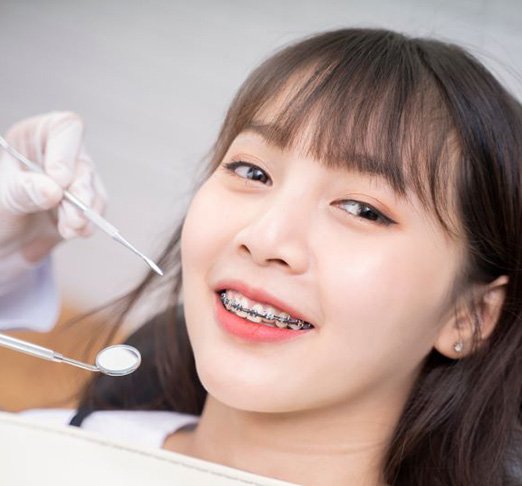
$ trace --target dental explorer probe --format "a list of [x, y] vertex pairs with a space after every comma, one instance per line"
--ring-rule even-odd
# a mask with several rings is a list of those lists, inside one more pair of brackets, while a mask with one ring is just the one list
[[[64, 190], [64, 198], [82, 211], [86, 218], [111, 237], [116, 241], [121, 244], [144, 260], [148, 264], [151, 269], [161, 276], [164, 274], [157, 264], [138, 250], [125, 239], [121, 235], [118, 230], [105, 219], [68, 191]], [[9, 145], [4, 138], [0, 136], [0, 146], [13, 157], [29, 169], [33, 171], [45, 174], [43, 168], [31, 161], [22, 154]]]
[[123, 376], [134, 372], [139, 366], [141, 362], [141, 356], [138, 350], [131, 346], [120, 344], [109, 346], [98, 352], [96, 358], [94, 366], [65, 356], [50, 349], [0, 333], [0, 346], [46, 360], [65, 363], [87, 370], [95, 372], [100, 372], [110, 376]]

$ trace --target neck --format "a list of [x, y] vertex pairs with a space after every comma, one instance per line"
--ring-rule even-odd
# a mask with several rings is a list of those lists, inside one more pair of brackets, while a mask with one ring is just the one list
[[336, 408], [287, 413], [261, 413], [236, 410], [209, 396], [197, 428], [180, 439], [175, 433], [164, 447], [195, 457], [262, 475], [301, 484], [376, 486], [384, 484], [382, 477], [383, 460], [402, 405], [387, 402], [374, 407], [362, 406], [347, 413], [342, 413]]

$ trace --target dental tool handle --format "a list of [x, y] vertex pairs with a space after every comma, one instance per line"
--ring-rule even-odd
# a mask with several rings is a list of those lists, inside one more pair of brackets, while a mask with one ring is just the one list
[[106, 233], [113, 238], [119, 233], [117, 229], [104, 218], [90, 208], [84, 203], [79, 199], [68, 191], [64, 191], [64, 198], [75, 206], [82, 211], [86, 218], [94, 224], [100, 229]]
[[50, 361], [64, 363], [90, 371], [97, 372], [101, 371], [95, 366], [81, 362], [71, 358], [66, 357], [59, 353], [47, 348], [25, 341], [0, 333], [0, 346], [39, 358]]
[[61, 361], [61, 355], [47, 348], [0, 333], [0, 345], [7, 348], [50, 361]]
[[33, 171], [37, 172], [44, 173], [44, 169], [37, 164], [31, 161], [21, 153], [12, 148], [4, 138], [0, 136], [0, 146], [8, 153], [16, 159], [24, 164], [28, 168]]
[[[139, 251], [124, 238], [122, 237], [117, 228], [112, 225], [104, 218], [93, 210], [82, 201], [65, 189], [64, 194], [64, 198], [83, 212], [86, 218], [116, 241], [121, 244], [144, 260], [158, 275], [163, 276], [163, 271], [152, 260]], [[42, 167], [33, 162], [9, 145], [9, 144], [4, 138], [0, 136], [0, 146], [13, 157], [26, 166], [30, 170], [41, 173], [45, 173]]]
[[112, 225], [101, 216], [88, 207], [81, 201], [78, 198], [67, 191], [64, 191], [64, 197], [79, 208], [90, 221], [116, 241], [143, 259], [155, 272], [161, 276], [163, 275], [163, 271], [153, 261], [138, 250], [124, 238], [120, 234], [118, 229]]
[[[94, 224], [113, 238], [119, 231], [101, 216], [95, 212], [79, 199], [68, 191], [64, 190], [64, 198], [81, 210], [87, 218]], [[35, 172], [46, 173], [41, 166], [33, 162], [9, 145], [7, 141], [2, 137], [0, 135], [0, 146], [13, 157], [25, 165], [29, 169]]]
[[[64, 198], [81, 210], [88, 219], [94, 224], [112, 237], [114, 237], [119, 231], [101, 216], [95, 212], [79, 199], [68, 191], [64, 190]], [[25, 165], [29, 169], [35, 172], [46, 173], [41, 166], [33, 162], [9, 145], [7, 141], [2, 137], [0, 135], [0, 146], [13, 157]]]

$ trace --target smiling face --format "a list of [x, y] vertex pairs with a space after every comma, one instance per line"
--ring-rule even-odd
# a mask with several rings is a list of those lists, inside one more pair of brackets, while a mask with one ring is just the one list
[[[217, 168], [194, 197], [185, 222], [182, 238], [182, 261], [185, 313], [199, 377], [211, 396], [232, 407], [250, 411], [277, 412], [305, 411], [318, 408], [376, 404], [404, 399], [422, 363], [442, 331], [452, 309], [452, 289], [463, 263], [463, 248], [444, 231], [411, 191], [400, 197], [381, 176], [343, 168], [327, 167], [296, 145], [284, 150], [268, 142], [258, 130], [250, 129], [238, 134]], [[253, 323], [225, 309], [219, 297], [220, 292], [248, 308], [281, 315], [281, 311], [314, 325], [312, 329], [282, 330], [281, 339], [258, 338], [266, 329], [268, 337], [277, 335], [277, 322]]]

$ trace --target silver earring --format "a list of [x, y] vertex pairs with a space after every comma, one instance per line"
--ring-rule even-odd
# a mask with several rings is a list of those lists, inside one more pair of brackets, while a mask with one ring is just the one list
[[458, 341], [454, 343], [453, 348], [455, 352], [460, 354], [463, 351], [464, 347], [463, 341], [460, 338]]

